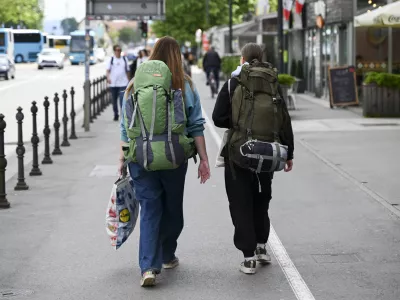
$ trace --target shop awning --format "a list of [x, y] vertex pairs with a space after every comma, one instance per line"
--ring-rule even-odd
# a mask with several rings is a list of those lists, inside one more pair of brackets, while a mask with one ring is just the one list
[[355, 27], [400, 27], [400, 1], [394, 2], [378, 8], [358, 16], [354, 18], [354, 23]]

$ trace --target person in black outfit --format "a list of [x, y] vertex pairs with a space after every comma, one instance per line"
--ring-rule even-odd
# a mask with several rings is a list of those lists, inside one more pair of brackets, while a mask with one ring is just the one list
[[208, 81], [209, 76], [211, 72], [213, 72], [216, 83], [216, 87], [218, 91], [219, 89], [219, 75], [221, 67], [221, 59], [219, 55], [212, 46], [209, 51], [204, 55], [203, 60], [203, 68], [206, 73], [207, 79], [207, 85], [209, 84]]
[[[254, 274], [256, 271], [256, 261], [262, 264], [269, 263], [271, 259], [265, 247], [269, 237], [270, 229], [270, 221], [268, 213], [272, 193], [271, 184], [272, 186], [273, 173], [261, 173], [257, 174], [248, 169], [243, 169], [233, 164], [229, 164], [229, 154], [225, 146], [222, 152], [225, 162], [225, 185], [229, 203], [229, 207], [233, 224], [235, 228], [234, 241], [236, 248], [242, 251], [245, 259], [240, 266], [240, 270], [247, 274]], [[239, 84], [237, 77], [240, 73], [241, 65], [237, 70], [232, 73], [232, 78], [230, 81], [230, 91], [228, 91], [228, 81], [224, 84], [218, 96], [212, 117], [214, 123], [216, 127], [232, 129], [231, 112], [231, 98]], [[283, 100], [284, 110], [284, 124], [279, 134], [281, 143], [288, 146], [288, 160], [285, 169], [286, 172], [291, 171], [294, 148], [293, 135], [291, 120]], [[248, 44], [243, 48], [241, 63], [251, 62], [254, 58], [262, 62], [262, 50], [260, 46], [256, 44]], [[282, 95], [281, 87], [278, 87], [279, 94]], [[231, 166], [233, 166], [235, 177], [232, 173]]]

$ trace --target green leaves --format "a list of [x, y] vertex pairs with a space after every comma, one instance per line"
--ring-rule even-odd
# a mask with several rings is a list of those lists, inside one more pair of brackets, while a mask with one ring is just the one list
[[38, 0], [0, 0], [0, 24], [4, 23], [5, 27], [9, 27], [13, 26], [15, 29], [19, 24], [31, 29], [41, 29], [42, 26], [43, 14], [38, 4]]
[[376, 84], [381, 87], [400, 89], [400, 75], [394, 74], [374, 72], [368, 72], [364, 81], [365, 84]]
[[[156, 21], [152, 27], [153, 32], [159, 37], [168, 35], [173, 37], [182, 43], [186, 41], [195, 42], [195, 31], [200, 28], [204, 31], [214, 26], [229, 24], [229, 4], [228, 0], [209, 0], [209, 22], [207, 23], [206, 0], [166, 0], [166, 21]], [[248, 12], [254, 12], [256, 0], [233, 0], [233, 20], [235, 24], [241, 22], [241, 17]]]
[[119, 40], [124, 43], [127, 44], [134, 42], [137, 42], [141, 40], [141, 37], [140, 32], [129, 27], [123, 27], [119, 32]]
[[72, 32], [78, 29], [79, 24], [75, 18], [66, 18], [61, 21], [61, 27], [63, 28], [64, 34], [64, 35], [68, 35]]

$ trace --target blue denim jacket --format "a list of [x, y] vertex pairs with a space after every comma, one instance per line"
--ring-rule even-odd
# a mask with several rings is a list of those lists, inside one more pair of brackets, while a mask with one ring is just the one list
[[[186, 130], [186, 134], [192, 137], [200, 136], [204, 135], [204, 129], [205, 120], [202, 116], [202, 109], [198, 92], [197, 91], [193, 84], [193, 91], [190, 85], [186, 80], [185, 85], [185, 107], [187, 119]], [[126, 100], [124, 96], [122, 107], [122, 112], [121, 116], [120, 125], [121, 141], [128, 143], [129, 141], [126, 130], [125, 125], [125, 111], [124, 113]]]

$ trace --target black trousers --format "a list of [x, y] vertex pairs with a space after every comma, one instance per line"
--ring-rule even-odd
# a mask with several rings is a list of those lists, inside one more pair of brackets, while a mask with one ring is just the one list
[[236, 179], [233, 178], [230, 165], [228, 161], [225, 162], [225, 185], [229, 203], [230, 212], [233, 224], [235, 228], [234, 241], [236, 248], [242, 251], [245, 257], [253, 257], [257, 243], [267, 243], [270, 231], [270, 221], [268, 213], [272, 190], [271, 186], [272, 184], [273, 173], [261, 173], [257, 175], [253, 172], [249, 170], [240, 168], [234, 165]]

